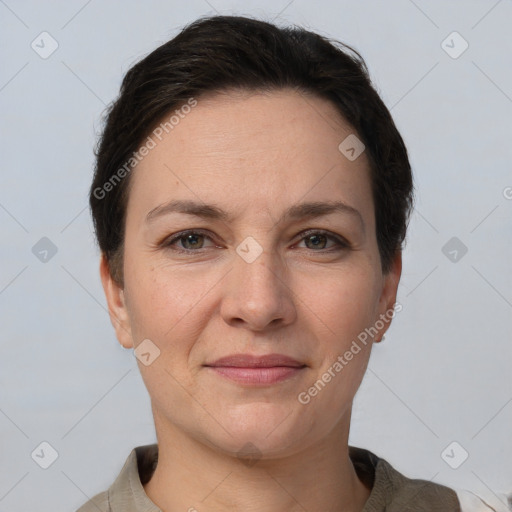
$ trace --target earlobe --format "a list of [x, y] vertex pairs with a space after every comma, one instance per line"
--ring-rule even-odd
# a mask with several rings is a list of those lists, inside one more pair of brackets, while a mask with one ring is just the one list
[[131, 329], [130, 320], [125, 300], [124, 290], [112, 277], [106, 256], [102, 253], [100, 261], [100, 276], [108, 307], [109, 314], [111, 322], [115, 330], [117, 339], [122, 346], [126, 348], [133, 348], [133, 339], [131, 333]]

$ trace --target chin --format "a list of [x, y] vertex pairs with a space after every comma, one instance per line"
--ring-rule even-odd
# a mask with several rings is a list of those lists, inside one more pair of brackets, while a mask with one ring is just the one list
[[240, 458], [248, 457], [273, 458], [294, 452], [294, 448], [304, 447], [305, 439], [311, 433], [304, 415], [294, 414], [292, 407], [288, 408], [281, 405], [269, 403], [253, 403], [243, 406], [230, 408], [229, 418], [221, 422], [223, 426], [228, 432], [222, 429], [214, 430], [221, 434], [221, 438], [215, 440], [210, 439], [216, 447]]

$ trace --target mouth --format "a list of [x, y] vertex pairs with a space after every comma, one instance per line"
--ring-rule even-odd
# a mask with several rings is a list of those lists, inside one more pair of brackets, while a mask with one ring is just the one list
[[256, 386], [262, 386], [274, 384], [287, 380], [297, 375], [308, 366], [284, 354], [270, 354], [262, 356], [254, 356], [247, 354], [234, 354], [204, 365], [220, 376], [241, 384]]

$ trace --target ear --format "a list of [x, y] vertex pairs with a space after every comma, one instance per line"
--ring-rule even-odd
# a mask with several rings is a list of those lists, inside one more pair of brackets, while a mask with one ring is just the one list
[[378, 310], [379, 316], [376, 320], [376, 328], [379, 330], [374, 339], [375, 342], [380, 342], [383, 338], [385, 333], [391, 324], [392, 319], [395, 315], [395, 311], [400, 311], [402, 308], [395, 307], [398, 285], [400, 280], [402, 269], [402, 254], [400, 250], [397, 250], [390, 269], [387, 273], [383, 275], [383, 283]]
[[122, 346], [126, 348], [133, 348], [133, 340], [131, 332], [131, 327], [130, 320], [125, 301], [123, 288], [118, 284], [114, 280], [111, 274], [107, 259], [102, 252], [100, 263], [100, 275], [107, 302], [111, 322], [115, 330], [117, 339]]

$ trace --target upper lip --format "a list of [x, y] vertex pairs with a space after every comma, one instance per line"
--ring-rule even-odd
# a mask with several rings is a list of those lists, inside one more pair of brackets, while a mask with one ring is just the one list
[[219, 359], [211, 363], [206, 364], [205, 366], [216, 367], [230, 367], [253, 368], [284, 367], [294, 367], [298, 368], [306, 365], [288, 356], [281, 354], [270, 354], [257, 356], [246, 354], [233, 354]]

